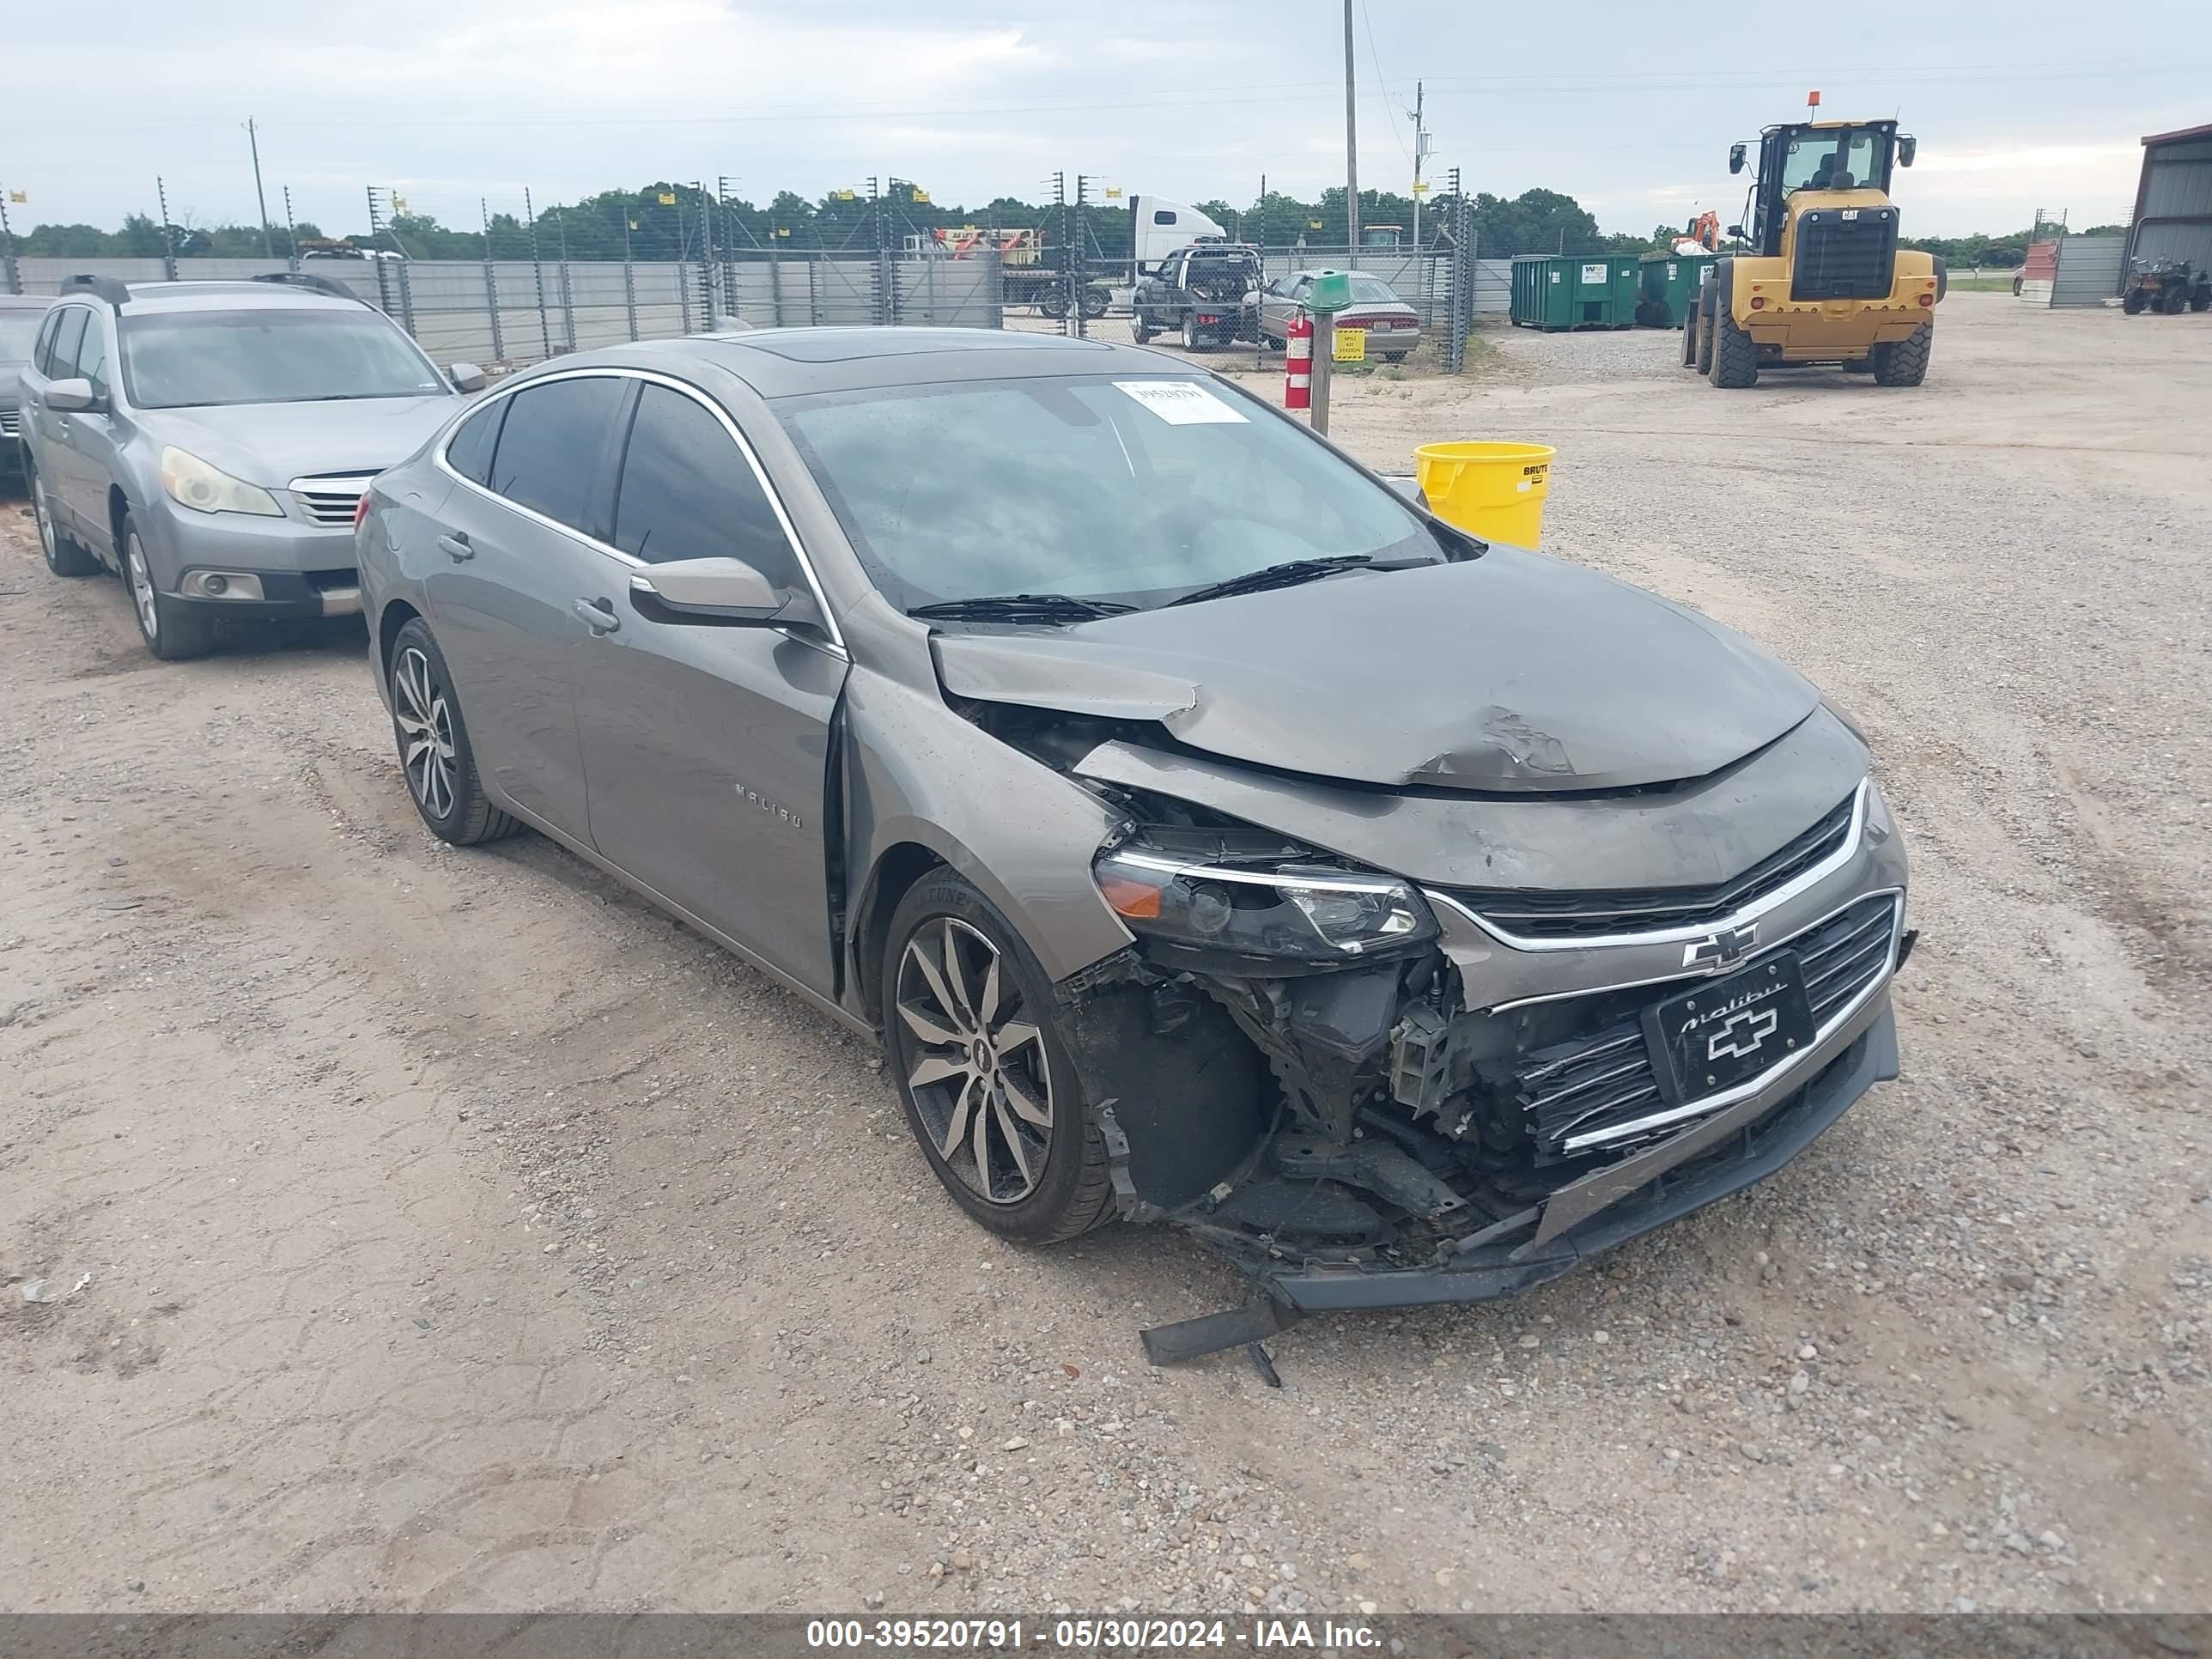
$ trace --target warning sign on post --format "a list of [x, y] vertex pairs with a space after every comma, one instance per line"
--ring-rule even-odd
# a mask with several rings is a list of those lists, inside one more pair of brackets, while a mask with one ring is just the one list
[[1339, 327], [1334, 330], [1333, 361], [1339, 362], [1364, 362], [1366, 358], [1366, 330], [1363, 327]]

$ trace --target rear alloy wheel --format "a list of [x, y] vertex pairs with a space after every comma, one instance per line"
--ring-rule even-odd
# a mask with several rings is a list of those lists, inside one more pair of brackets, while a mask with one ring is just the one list
[[989, 1230], [1027, 1243], [1065, 1240], [1097, 1224], [1111, 1212], [1111, 1187], [1103, 1139], [1090, 1116], [1072, 1060], [1053, 1028], [1051, 986], [1010, 926], [974, 886], [947, 873], [918, 882], [902, 899], [892, 921], [884, 969], [886, 1046], [910, 1127], [940, 1182], [969, 1214]]
[[161, 594], [153, 580], [143, 544], [129, 514], [125, 515], [121, 528], [125, 578], [142, 637], [149, 651], [161, 661], [184, 660], [204, 655], [214, 647], [216, 629], [212, 620]]
[[1202, 349], [1203, 338], [1194, 310], [1186, 312], [1182, 326], [1182, 343], [1186, 351], [1195, 352]]
[[76, 578], [93, 574], [101, 568], [99, 561], [86, 550], [63, 534], [53, 517], [41, 476], [33, 470], [30, 477], [33, 514], [46, 563], [51, 573], [58, 577]]
[[456, 845], [474, 845], [510, 835], [520, 827], [517, 820], [492, 805], [482, 787], [465, 727], [442, 655], [427, 626], [418, 617], [404, 623], [393, 642], [389, 674], [389, 690], [396, 742], [411, 798], [426, 826], [441, 839]]
[[1873, 374], [1877, 384], [1885, 386], [1905, 387], [1917, 386], [1923, 382], [1932, 350], [1932, 321], [1924, 321], [1904, 341], [1877, 344], [1872, 349]]

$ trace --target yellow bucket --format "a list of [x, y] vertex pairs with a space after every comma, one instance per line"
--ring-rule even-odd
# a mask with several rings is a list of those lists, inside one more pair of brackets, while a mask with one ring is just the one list
[[1446, 521], [1484, 538], [1533, 549], [1538, 545], [1553, 447], [1537, 444], [1486, 441], [1463, 441], [1420, 445], [1414, 453], [1418, 481], [1431, 511]]

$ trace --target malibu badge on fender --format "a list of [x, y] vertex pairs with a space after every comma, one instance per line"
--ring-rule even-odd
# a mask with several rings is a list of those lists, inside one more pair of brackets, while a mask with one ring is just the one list
[[1644, 1021], [1653, 1066], [1664, 1097], [1675, 1104], [1717, 1093], [1764, 1073], [1812, 1044], [1815, 1029], [1797, 957], [1784, 952], [1744, 971], [1702, 984], [1647, 1009]]

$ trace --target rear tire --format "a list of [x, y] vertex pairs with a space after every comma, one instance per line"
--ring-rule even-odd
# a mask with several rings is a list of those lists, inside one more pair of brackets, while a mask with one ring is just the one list
[[1067, 1240], [1112, 1218], [1114, 1200], [1109, 1154], [1072, 1057], [1057, 1031], [1051, 982], [1012, 924], [971, 884], [942, 870], [915, 883], [892, 916], [880, 972], [886, 1058], [911, 1131], [933, 1171], [956, 1202], [978, 1224], [1006, 1237], [1033, 1244]]
[[2125, 313], [2130, 315], [2139, 314], [2146, 308], [2147, 296], [2143, 289], [2137, 288], [2128, 289], [2123, 297], [2123, 309]]
[[41, 477], [33, 468], [29, 470], [29, 487], [43, 556], [51, 574], [62, 578], [80, 578], [98, 573], [103, 567], [95, 556], [62, 532], [50, 509]]
[[1095, 319], [1106, 314], [1111, 298], [1106, 289], [1087, 286], [1081, 293], [1079, 303], [1081, 315], [1087, 319]]
[[1186, 351], [1195, 353], [1204, 348], [1204, 337], [1193, 310], [1186, 312], [1182, 326], [1182, 345]]
[[1759, 374], [1757, 345], [1748, 332], [1736, 323], [1724, 296], [1717, 295], [1714, 311], [1710, 375], [1712, 385], [1721, 389], [1748, 389], [1756, 386]]
[[129, 514], [125, 514], [119, 532], [123, 557], [124, 576], [143, 642], [150, 653], [161, 661], [179, 661], [204, 656], [212, 650], [216, 638], [214, 620], [191, 610], [181, 602], [160, 593], [151, 576], [143, 546]]
[[2165, 314], [2179, 314], [2185, 307], [2188, 302], [2187, 291], [2178, 286], [2170, 286], [2162, 293], [2160, 308]]
[[2192, 292], [2189, 303], [2191, 312], [2201, 313], [2212, 309], [2212, 287], [2200, 287]]
[[427, 827], [441, 839], [456, 846], [472, 846], [509, 836], [521, 827], [518, 820], [493, 805], [483, 789], [459, 702], [442, 655], [427, 624], [417, 617], [404, 624], [393, 641], [387, 674], [395, 738], [411, 799]]
[[1918, 386], [1923, 382], [1932, 350], [1932, 321], [1923, 321], [1905, 340], [1876, 345], [1872, 351], [1873, 374], [1878, 386], [1898, 387]]

